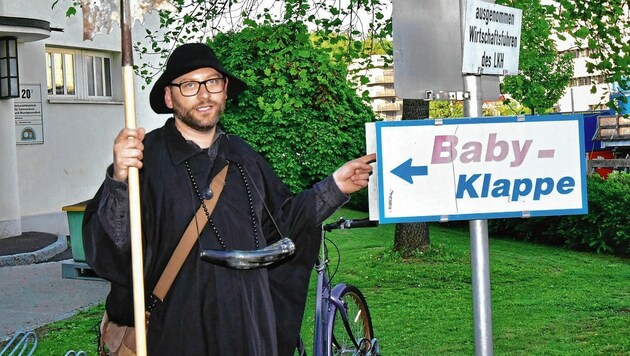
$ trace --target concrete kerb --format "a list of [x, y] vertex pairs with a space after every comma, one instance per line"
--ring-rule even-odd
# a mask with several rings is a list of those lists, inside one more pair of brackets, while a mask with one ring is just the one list
[[0, 267], [14, 266], [21, 265], [25, 265], [44, 262], [67, 249], [67, 236], [63, 235], [59, 235], [56, 242], [36, 251], [4, 256], [0, 256]]

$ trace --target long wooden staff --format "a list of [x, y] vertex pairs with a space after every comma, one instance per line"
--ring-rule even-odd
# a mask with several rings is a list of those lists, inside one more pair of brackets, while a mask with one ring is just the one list
[[[147, 352], [146, 345], [146, 333], [143, 264], [142, 236], [141, 221], [140, 196], [139, 170], [131, 166], [128, 170], [128, 185], [130, 212], [130, 229], [133, 285], [135, 330], [136, 336], [136, 355], [141, 356], [146, 356]], [[131, 30], [133, 19], [130, 18], [130, 9], [129, 0], [121, 0], [121, 38], [122, 67], [124, 94], [125, 122], [125, 128], [136, 129], [135, 94], [134, 87], [133, 54]]]

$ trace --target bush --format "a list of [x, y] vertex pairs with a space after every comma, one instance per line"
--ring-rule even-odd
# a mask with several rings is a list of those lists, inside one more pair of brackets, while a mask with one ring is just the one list
[[331, 173], [347, 161], [364, 155], [365, 137], [365, 123], [375, 121], [375, 115], [346, 79], [346, 64], [332, 61], [329, 49], [315, 47], [311, 42], [308, 30], [303, 24], [291, 23], [276, 26], [251, 24], [238, 33], [218, 34], [210, 44], [227, 68], [250, 85], [239, 98], [238, 105], [228, 105], [221, 121], [227, 132], [241, 136], [264, 156], [287, 185], [295, 192], [308, 188]]
[[544, 217], [527, 219], [499, 219], [489, 221], [489, 232], [512, 237], [517, 240], [524, 240], [553, 245], [562, 245], [574, 250], [603, 252], [623, 256], [630, 256], [630, 191], [630, 174], [621, 172], [614, 172], [605, 180], [597, 174], [587, 177], [588, 204], [589, 213], [585, 215], [559, 216]]
[[350, 196], [350, 200], [345, 207], [355, 210], [363, 212], [369, 212], [369, 204], [368, 189], [363, 189], [354, 193]]

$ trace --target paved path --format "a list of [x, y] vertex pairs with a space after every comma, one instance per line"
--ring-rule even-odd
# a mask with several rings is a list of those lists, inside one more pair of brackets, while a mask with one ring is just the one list
[[48, 323], [66, 318], [74, 314], [80, 310], [104, 300], [109, 290], [109, 283], [99, 280], [67, 279], [62, 278], [62, 270], [61, 261], [16, 266], [0, 267], [0, 340], [10, 339], [19, 330], [31, 330]]

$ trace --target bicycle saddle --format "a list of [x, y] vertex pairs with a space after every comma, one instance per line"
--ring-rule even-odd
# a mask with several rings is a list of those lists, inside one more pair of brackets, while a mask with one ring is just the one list
[[254, 250], [218, 250], [204, 249], [200, 254], [200, 258], [204, 261], [221, 266], [236, 269], [252, 269], [265, 267], [282, 260], [294, 254], [295, 250], [295, 246], [293, 242], [290, 238], [286, 237], [262, 249]]

